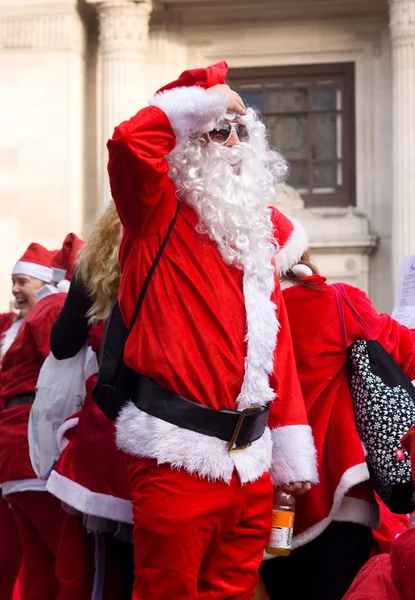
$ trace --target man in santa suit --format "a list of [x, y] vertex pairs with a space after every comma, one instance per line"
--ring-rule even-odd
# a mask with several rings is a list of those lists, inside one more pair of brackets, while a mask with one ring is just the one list
[[110, 186], [124, 229], [120, 250], [121, 281], [118, 301], [126, 324], [130, 324], [143, 283], [170, 227], [171, 233], [149, 285], [141, 310], [125, 346], [124, 360], [140, 376], [130, 402], [123, 407], [116, 423], [118, 446], [125, 451], [133, 501], [135, 560], [134, 600], [165, 599], [251, 599], [256, 585], [258, 568], [270, 535], [273, 485], [304, 492], [317, 480], [314, 445], [297, 379], [289, 331], [274, 264], [278, 231], [278, 211], [268, 209], [287, 170], [284, 158], [269, 149], [264, 126], [252, 109], [246, 109], [240, 97], [225, 84], [227, 65], [223, 62], [204, 69], [188, 71], [156, 94], [149, 106], [118, 127], [108, 144]]
[[61, 276], [68, 245], [75, 256], [80, 246], [80, 240], [71, 233], [65, 240], [62, 250], [58, 253], [48, 251], [40, 245], [30, 249], [15, 266], [14, 273], [22, 273], [24, 268], [45, 285], [39, 286], [36, 296], [37, 301], [24, 320], [15, 339], [4, 356], [2, 363], [2, 383], [0, 402], [4, 408], [0, 414], [0, 480], [3, 496], [7, 499], [18, 527], [23, 553], [23, 570], [21, 580], [21, 593], [23, 600], [56, 600], [59, 588], [55, 577], [55, 557], [64, 515], [59, 501], [46, 491], [46, 482], [37, 479], [30, 462], [27, 433], [29, 414], [35, 395], [36, 385], [40, 369], [50, 350], [50, 331], [62, 308], [66, 294], [60, 293], [54, 282], [53, 267], [58, 268], [58, 280]]

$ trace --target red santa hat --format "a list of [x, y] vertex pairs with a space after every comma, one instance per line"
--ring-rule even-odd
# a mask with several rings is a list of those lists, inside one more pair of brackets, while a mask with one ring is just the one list
[[157, 91], [157, 94], [176, 88], [183, 87], [195, 87], [208, 88], [218, 84], [226, 84], [225, 78], [228, 70], [228, 65], [224, 60], [213, 65], [207, 67], [184, 71], [179, 77], [178, 79], [164, 86]]
[[12, 270], [12, 275], [27, 275], [48, 283], [52, 281], [52, 261], [53, 257], [56, 253], [56, 251], [50, 251], [38, 243], [31, 243], [21, 258], [14, 266]]
[[[84, 242], [77, 237], [75, 233], [71, 233], [66, 236], [61, 249], [57, 252], [52, 261], [52, 280], [55, 284], [59, 284], [65, 280], [70, 282], [74, 273], [79, 252], [82, 247]], [[61, 291], [67, 291], [65, 289]]]
[[150, 101], [150, 105], [158, 108], [166, 114], [176, 137], [176, 146], [179, 147], [188, 140], [189, 136], [198, 133], [205, 133], [212, 129], [216, 123], [226, 117], [226, 101], [224, 96], [219, 94], [205, 94], [204, 90], [218, 84], [224, 84], [228, 68], [227, 62], [223, 61], [207, 67], [183, 71], [178, 79], [160, 88]]
[[278, 210], [274, 208], [274, 224], [276, 228], [276, 237], [278, 244], [278, 248], [276, 258], [277, 272], [280, 277], [291, 271], [298, 276], [308, 276], [313, 274], [311, 270], [308, 266], [298, 264], [304, 252], [308, 249], [309, 243], [307, 234], [304, 228], [299, 221], [293, 218], [289, 218]]

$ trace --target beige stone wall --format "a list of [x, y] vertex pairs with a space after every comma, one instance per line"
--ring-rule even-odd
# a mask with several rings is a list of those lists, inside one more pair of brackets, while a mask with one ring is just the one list
[[37, 241], [50, 248], [58, 248], [68, 231], [81, 232], [84, 219], [84, 42], [83, 27], [73, 2], [54, 3], [44, 6], [32, 1], [26, 6], [19, 5], [18, 0], [12, 4], [1, 0], [0, 6], [0, 188], [0, 310], [6, 309], [10, 298], [9, 283], [11, 266], [31, 241]]

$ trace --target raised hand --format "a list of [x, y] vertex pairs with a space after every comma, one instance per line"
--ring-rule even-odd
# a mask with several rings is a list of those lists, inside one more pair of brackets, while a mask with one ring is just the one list
[[225, 84], [219, 84], [208, 88], [204, 91], [207, 93], [214, 94], [218, 94], [224, 96], [226, 100], [227, 111], [241, 115], [246, 115], [246, 108], [243, 101], [240, 96], [227, 85]]

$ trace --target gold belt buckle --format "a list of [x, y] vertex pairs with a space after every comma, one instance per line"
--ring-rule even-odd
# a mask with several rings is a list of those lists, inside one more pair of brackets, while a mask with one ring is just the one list
[[262, 408], [260, 407], [249, 408], [243, 409], [240, 413], [240, 415], [231, 439], [228, 445], [228, 452], [233, 453], [245, 450], [251, 444], [249, 443], [240, 447], [235, 446], [236, 441], [242, 427], [243, 422], [247, 414], [258, 412], [261, 412]]

